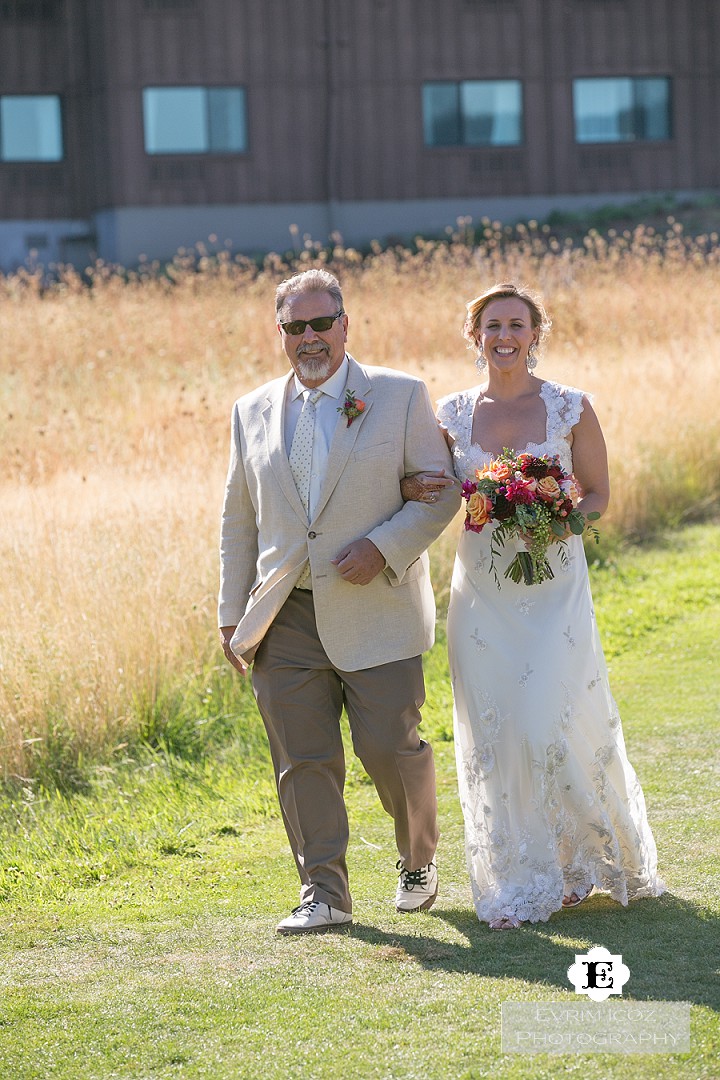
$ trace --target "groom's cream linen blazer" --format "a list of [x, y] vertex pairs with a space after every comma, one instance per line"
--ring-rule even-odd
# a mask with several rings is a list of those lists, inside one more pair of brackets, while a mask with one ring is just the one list
[[[317, 631], [332, 665], [349, 672], [421, 654], [434, 640], [435, 610], [426, 550], [455, 514], [460, 503], [458, 486], [442, 490], [436, 503], [402, 502], [399, 483], [403, 476], [425, 470], [453, 469], [449, 452], [436, 423], [426, 387], [422, 381], [391, 369], [362, 367], [350, 356], [347, 386], [366, 407], [349, 427], [340, 413], [330, 448], [326, 473], [317, 507], [309, 523], [291, 474], [284, 438], [284, 413], [289, 373], [240, 398], [233, 408], [231, 453], [221, 527], [221, 582], [218, 613], [220, 626], [238, 625], [230, 647], [248, 663], [297, 581], [307, 558], [310, 562]], [[386, 560], [386, 569], [365, 587], [345, 583], [331, 562], [345, 545], [364, 536], [374, 542]]]

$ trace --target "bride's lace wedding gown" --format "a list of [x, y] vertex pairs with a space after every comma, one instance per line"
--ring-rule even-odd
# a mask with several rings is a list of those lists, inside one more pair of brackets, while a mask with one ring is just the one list
[[[544, 921], [561, 908], [563, 895], [583, 894], [593, 885], [624, 905], [633, 898], [657, 895], [664, 889], [657, 875], [656, 847], [647, 819], [642, 790], [626, 754], [620, 719], [611, 691], [595, 618], [582, 540], [574, 536], [567, 543], [567, 565], [553, 544], [550, 557], [554, 578], [537, 585], [516, 584], [502, 575], [517, 551], [509, 543], [496, 563], [501, 588], [490, 571], [490, 526], [479, 533], [464, 531], [458, 544], [448, 616], [448, 646], [455, 707], [455, 739], [460, 795], [465, 822], [466, 850], [476, 912], [483, 922], [514, 914], [521, 921]], [[582, 391], [545, 381], [539, 391], [548, 412], [545, 442], [514, 448], [536, 454], [558, 455], [563, 468], [572, 472], [572, 454], [568, 436], [582, 413]], [[443, 398], [437, 415], [454, 439], [453, 456], [457, 478], [475, 480], [475, 471], [493, 458], [471, 441], [473, 411], [480, 390], [474, 389]]]

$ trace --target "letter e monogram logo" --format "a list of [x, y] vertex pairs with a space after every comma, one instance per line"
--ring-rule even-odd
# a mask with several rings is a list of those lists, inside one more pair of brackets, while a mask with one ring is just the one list
[[621, 954], [612, 955], [605, 947], [599, 946], [589, 950], [587, 954], [575, 954], [575, 963], [568, 970], [568, 979], [574, 985], [576, 993], [586, 995], [594, 1001], [603, 1001], [613, 994], [621, 995], [623, 987], [630, 977], [629, 968], [623, 963]]

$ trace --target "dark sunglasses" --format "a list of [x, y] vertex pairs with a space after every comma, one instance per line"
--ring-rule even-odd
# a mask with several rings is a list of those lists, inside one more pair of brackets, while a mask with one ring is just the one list
[[342, 309], [333, 316], [327, 316], [319, 317], [309, 320], [298, 320], [282, 323], [280, 325], [284, 332], [290, 335], [297, 336], [303, 334], [308, 324], [315, 333], [329, 331], [336, 320], [345, 314]]

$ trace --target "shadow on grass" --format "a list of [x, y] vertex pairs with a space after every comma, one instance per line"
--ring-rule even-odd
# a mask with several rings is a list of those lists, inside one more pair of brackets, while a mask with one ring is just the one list
[[[624, 908], [603, 895], [593, 897], [580, 910], [557, 912], [547, 923], [527, 924], [516, 931], [494, 932], [478, 921], [473, 911], [435, 907], [430, 913], [409, 918], [426, 919], [424, 935], [391, 933], [354, 922], [350, 935], [385, 949], [389, 958], [414, 959], [428, 969], [477, 974], [489, 978], [514, 978], [570, 991], [567, 969], [574, 961], [575, 953], [600, 944], [615, 954], [621, 954], [632, 975], [623, 995], [636, 1000], [687, 1001], [720, 1011], [720, 990], [715, 970], [720, 919], [699, 907], [666, 893], [662, 898], [636, 901]], [[458, 930], [467, 940], [459, 945], [433, 936], [432, 921], [441, 920]]]

